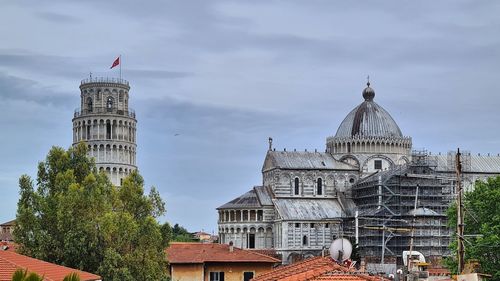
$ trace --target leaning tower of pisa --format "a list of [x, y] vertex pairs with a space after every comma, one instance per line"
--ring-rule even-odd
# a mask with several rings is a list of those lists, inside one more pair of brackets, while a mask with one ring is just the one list
[[83, 141], [88, 145], [89, 151], [89, 156], [94, 157], [98, 169], [106, 172], [114, 185], [121, 185], [123, 178], [127, 176], [130, 172], [136, 169], [136, 127], [137, 121], [135, 117], [135, 112], [128, 107], [130, 85], [127, 80], [115, 78], [91, 78], [93, 77], [81, 81], [80, 89], [81, 93], [81, 106], [75, 111], [73, 120], [73, 144], [74, 146]]

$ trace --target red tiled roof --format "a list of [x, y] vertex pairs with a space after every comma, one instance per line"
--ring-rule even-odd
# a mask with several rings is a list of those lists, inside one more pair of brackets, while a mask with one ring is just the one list
[[75, 272], [80, 276], [81, 281], [94, 281], [103, 279], [99, 276], [86, 272], [62, 266], [36, 259], [29, 257], [10, 251], [4, 251], [0, 250], [0, 281], [10, 281], [15, 271], [20, 268], [22, 269], [26, 269], [30, 272], [34, 272], [41, 276], [44, 276], [44, 280], [49, 281], [62, 281], [68, 274]]
[[234, 247], [233, 252], [230, 252], [229, 245], [223, 244], [190, 243], [173, 243], [166, 249], [167, 259], [170, 264], [181, 263], [193, 263], [216, 262], [249, 262], [272, 263], [277, 263], [281, 262], [280, 260], [266, 255], [246, 250], [244, 250]]
[[4, 241], [0, 242], [0, 251], [3, 250], [16, 252], [18, 245], [15, 243], [11, 241]]
[[269, 256], [273, 257], [277, 259], [281, 260], [281, 255], [277, 254], [276, 250], [272, 249], [246, 249], [253, 252], [255, 252]]
[[296, 263], [281, 267], [269, 272], [260, 275], [252, 280], [255, 281], [325, 281], [337, 280], [358, 281], [372, 281], [389, 280], [384, 278], [372, 276], [365, 274], [356, 272], [353, 270], [338, 264], [329, 257], [314, 257]]
[[451, 276], [451, 272], [448, 269], [444, 268], [428, 268], [427, 270], [429, 273], [429, 275], [436, 276]]
[[1, 226], [11, 226], [15, 225], [16, 220], [15, 219], [1, 224], [0, 225]]

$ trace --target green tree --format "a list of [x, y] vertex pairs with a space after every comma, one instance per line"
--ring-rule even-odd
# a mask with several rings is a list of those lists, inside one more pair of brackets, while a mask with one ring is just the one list
[[172, 241], [179, 242], [192, 242], [199, 241], [193, 237], [192, 233], [191, 233], [185, 228], [176, 223], [172, 229]]
[[32, 272], [29, 275], [27, 270], [19, 269], [14, 272], [14, 273], [11, 280], [14, 281], [43, 281], [43, 277], [42, 277], [37, 274]]
[[[14, 281], [43, 281], [44, 279], [43, 277], [33, 272], [32, 271], [29, 275], [27, 270], [19, 269], [14, 272], [14, 273], [11, 280]], [[63, 281], [80, 281], [80, 278], [78, 274], [74, 272], [64, 277]]]
[[20, 252], [47, 261], [99, 274], [106, 280], [165, 280], [166, 273], [164, 249], [168, 244], [170, 236], [165, 236], [161, 225], [157, 222], [157, 218], [165, 213], [165, 205], [156, 189], [152, 187], [149, 195], [144, 195], [144, 179], [135, 171], [124, 179], [121, 187], [114, 187], [105, 174], [97, 172], [93, 159], [87, 157], [86, 145], [82, 144], [67, 150], [55, 147], [50, 150], [45, 161], [38, 164], [38, 173], [35, 190], [33, 182], [28, 176], [24, 175], [19, 179], [20, 193], [14, 233]]
[[[464, 198], [464, 220], [465, 226], [464, 230], [465, 238], [465, 260], [472, 259], [478, 259], [484, 273], [492, 274], [492, 280], [500, 280], [500, 177], [494, 178], [489, 178], [487, 182], [476, 181], [473, 191], [465, 193]], [[457, 249], [456, 234], [454, 240], [450, 246], [454, 255], [445, 261], [450, 271], [456, 273], [457, 267], [456, 255]], [[450, 227], [456, 228], [457, 216], [456, 203], [448, 209], [448, 215]]]
[[64, 277], [63, 281], [80, 281], [80, 279], [79, 275], [75, 272], [72, 273]]

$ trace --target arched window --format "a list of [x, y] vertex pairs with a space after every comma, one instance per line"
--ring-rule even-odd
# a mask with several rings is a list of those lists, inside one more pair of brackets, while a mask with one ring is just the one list
[[92, 98], [88, 97], [90, 98], [87, 98], [87, 110], [90, 112], [94, 111], [93, 110], [93, 103]]
[[322, 195], [323, 188], [322, 187], [322, 180], [323, 179], [319, 178], [317, 180], [317, 195]]
[[307, 246], [308, 244], [308, 239], [306, 235], [304, 235], [302, 239], [302, 244], [303, 246]]
[[123, 102], [124, 97], [123, 99], [124, 96], [123, 93], [120, 93], [119, 96], [119, 102]]
[[106, 123], [106, 137], [107, 139], [111, 139], [111, 124], [109, 120]]
[[91, 138], [91, 126], [89, 125], [87, 125], [87, 130], [86, 134], [87, 140], [90, 140]]
[[106, 105], [107, 111], [111, 111], [113, 108], [113, 102], [114, 102], [112, 97], [110, 96], [108, 96], [106, 101]]
[[299, 182], [299, 178], [295, 178], [294, 183], [294, 193], [295, 195], [299, 195], [300, 189]]

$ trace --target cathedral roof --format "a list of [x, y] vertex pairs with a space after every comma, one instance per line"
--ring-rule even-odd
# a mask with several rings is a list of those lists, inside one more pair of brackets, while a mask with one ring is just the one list
[[[500, 173], [500, 156], [496, 155], [492, 156], [486, 155], [463, 155], [464, 159], [463, 161], [470, 165], [462, 164], [462, 169], [464, 172], [481, 173], [493, 173], [497, 174]], [[429, 157], [436, 160], [437, 166], [436, 170], [440, 172], [455, 172], [455, 166], [450, 164], [448, 160], [449, 155], [446, 154], [442, 155], [433, 155]], [[454, 159], [454, 154], [452, 159]]]
[[395, 137], [402, 138], [403, 136], [400, 129], [392, 117], [386, 110], [372, 100], [375, 98], [375, 91], [370, 87], [370, 83], [367, 83], [367, 87], [363, 91], [364, 102], [363, 102], [351, 111], [342, 122], [339, 127], [335, 136], [337, 138], [349, 138], [357, 136], [360, 137]]
[[437, 216], [441, 214], [439, 214], [433, 210], [428, 208], [422, 207], [421, 207], [414, 210], [410, 210], [408, 213], [408, 215], [425, 216]]
[[283, 220], [313, 220], [336, 219], [343, 217], [344, 212], [338, 200], [334, 199], [274, 199], [273, 201], [278, 213]]
[[217, 208], [218, 209], [227, 209], [250, 208], [259, 208], [265, 206], [273, 206], [272, 197], [272, 192], [268, 188], [260, 186], [256, 186], [251, 190], [240, 196]]
[[335, 159], [331, 154], [324, 152], [314, 152], [284, 151], [268, 151], [262, 171], [267, 171], [275, 168], [284, 169], [316, 169], [331, 170], [335, 169], [340, 170], [352, 170], [357, 168], [355, 167]]
[[261, 207], [258, 200], [256, 193], [254, 189], [252, 189], [246, 193], [234, 199], [216, 209], [224, 209], [243, 208], [257, 208]]
[[270, 187], [256, 186], [254, 189], [257, 195], [259, 201], [261, 205], [266, 206], [272, 206], [273, 204], [272, 199], [273, 195], [271, 189], [270, 191]]

